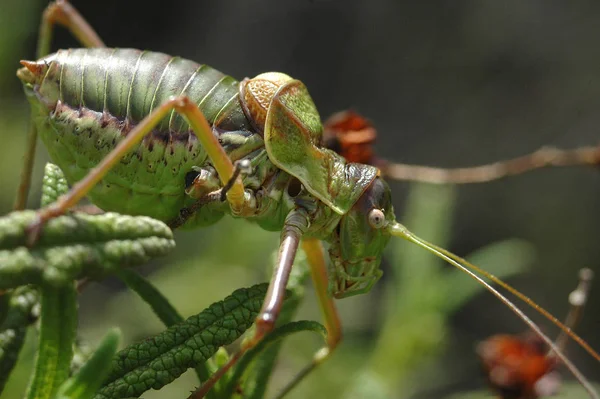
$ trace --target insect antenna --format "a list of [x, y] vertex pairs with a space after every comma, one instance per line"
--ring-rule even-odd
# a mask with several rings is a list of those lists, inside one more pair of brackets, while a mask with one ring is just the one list
[[600, 163], [600, 146], [589, 146], [566, 150], [553, 147], [543, 147], [529, 154], [515, 158], [478, 166], [448, 169], [408, 164], [394, 163], [376, 159], [375, 163], [382, 171], [384, 176], [389, 179], [401, 181], [414, 181], [438, 184], [461, 184], [484, 183], [510, 176], [517, 175], [545, 167], [558, 167], [583, 165], [596, 166]]
[[529, 154], [515, 158], [477, 166], [457, 168], [443, 168], [391, 162], [377, 156], [374, 146], [377, 136], [377, 131], [371, 122], [355, 111], [350, 110], [337, 113], [328, 118], [324, 125], [324, 142], [327, 147], [339, 153], [351, 162], [371, 164], [378, 167], [386, 179], [401, 181], [412, 181], [436, 184], [463, 184], [484, 183], [546, 167], [585, 166], [598, 166], [600, 162], [600, 146], [589, 146], [572, 149], [561, 149], [553, 147], [543, 147]]
[[[491, 389], [503, 398], [534, 398], [550, 396], [555, 394], [560, 390], [561, 380], [557, 368], [560, 363], [552, 349], [549, 352], [538, 336], [528, 332], [517, 335], [501, 334], [495, 335], [478, 344], [477, 349], [485, 374]], [[587, 299], [593, 273], [590, 269], [582, 269], [579, 273], [579, 280], [578, 287], [569, 296], [570, 308], [564, 324], [573, 330], [581, 317], [583, 308]], [[565, 351], [568, 336], [562, 330], [554, 344], [562, 351]]]
[[423, 248], [461, 270], [475, 280], [495, 296], [520, 318], [542, 339], [580, 383], [592, 398], [600, 399], [598, 394], [588, 381], [571, 361], [566, 357], [561, 349], [547, 336], [541, 330], [537, 325], [514, 304], [477, 274], [481, 274], [486, 278], [502, 287], [533, 308], [558, 327], [574, 340], [596, 359], [600, 362], [600, 356], [580, 337], [547, 311], [523, 294], [498, 278], [450, 252], [416, 236], [400, 223], [394, 223], [387, 227], [391, 234], [411, 242]]

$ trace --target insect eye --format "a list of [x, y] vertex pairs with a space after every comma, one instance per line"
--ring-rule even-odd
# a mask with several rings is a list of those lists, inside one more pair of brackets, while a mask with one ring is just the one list
[[369, 212], [368, 217], [368, 221], [372, 228], [379, 229], [383, 227], [385, 223], [385, 216], [382, 210], [378, 209], [373, 209]]

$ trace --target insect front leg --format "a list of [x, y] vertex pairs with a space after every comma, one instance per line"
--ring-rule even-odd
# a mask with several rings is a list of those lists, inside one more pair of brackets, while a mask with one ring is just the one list
[[[223, 187], [207, 193], [199, 198], [191, 206], [181, 209], [178, 216], [174, 219], [168, 222], [168, 226], [172, 229], [178, 228], [182, 226], [202, 207], [208, 204], [218, 202], [222, 202], [227, 200], [227, 193], [235, 183], [239, 176], [244, 176], [250, 174], [252, 169], [250, 162], [247, 160], [240, 160], [235, 162], [235, 169], [233, 175]], [[192, 190], [201, 191], [207, 187], [215, 187], [218, 183], [218, 179], [214, 174], [213, 168], [203, 168], [195, 180], [191, 184], [189, 189], [185, 189], [188, 196]], [[257, 204], [256, 196], [248, 190], [245, 200], [249, 203], [249, 208], [255, 208], [251, 203]], [[196, 180], [200, 180], [198, 183]]]
[[[37, 60], [51, 53], [50, 52], [54, 28], [56, 24], [61, 25], [70, 31], [81, 44], [86, 47], [105, 47], [105, 45], [98, 35], [90, 25], [79, 13], [74, 7], [65, 0], [58, 0], [49, 4], [43, 13], [42, 20], [40, 26], [37, 48]], [[31, 182], [37, 139], [37, 130], [32, 122], [28, 133], [26, 149], [19, 187], [16, 195], [14, 206], [14, 210], [21, 210], [25, 208]]]
[[304, 208], [297, 208], [290, 212], [286, 218], [282, 231], [277, 261], [262, 307], [255, 321], [255, 330], [252, 338], [244, 342], [238, 352], [232, 355], [228, 362], [210, 377], [190, 398], [196, 399], [203, 398], [212, 388], [217, 381], [249, 350], [256, 346], [266, 335], [272, 331], [278, 318], [284, 301], [286, 288], [299, 244], [303, 234], [310, 225], [308, 213]]
[[319, 240], [311, 239], [307, 239], [302, 242], [302, 247], [306, 253], [314, 288], [321, 310], [327, 332], [327, 346], [320, 349], [315, 355], [312, 362], [308, 365], [289, 382], [279, 394], [277, 398], [282, 397], [290, 391], [305, 377], [319, 365], [329, 358], [342, 339], [342, 331], [340, 319], [333, 298], [328, 291], [328, 284], [327, 265], [322, 244]]
[[[53, 217], [60, 216], [77, 204], [111, 169], [115, 165], [168, 115], [173, 110], [182, 115], [187, 121], [203, 146], [223, 185], [227, 185], [234, 175], [235, 167], [214, 135], [208, 122], [196, 104], [186, 96], [171, 97], [147, 116], [94, 168], [81, 180], [75, 184], [69, 192], [54, 203], [38, 212], [38, 216], [35, 222], [29, 228], [29, 243], [31, 244], [36, 241], [44, 223]], [[226, 198], [230, 205], [232, 212], [237, 215], [244, 215], [253, 211], [252, 202], [247, 200], [241, 178], [238, 176], [227, 192]]]

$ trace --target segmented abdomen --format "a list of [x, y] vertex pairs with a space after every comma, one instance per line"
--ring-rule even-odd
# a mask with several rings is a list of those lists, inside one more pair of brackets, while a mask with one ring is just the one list
[[[138, 122], [171, 96], [185, 94], [198, 104], [204, 115], [211, 124], [229, 108], [230, 112], [238, 108], [238, 81], [206, 65], [201, 65], [188, 60], [160, 53], [128, 49], [100, 49], [81, 49], [61, 50], [45, 59], [57, 67], [51, 67], [44, 81], [49, 79], [59, 83], [59, 100], [76, 108], [84, 107], [100, 112], [104, 111], [118, 118]], [[168, 128], [175, 133], [187, 131], [188, 127], [180, 116], [171, 116], [163, 121], [158, 130], [164, 131]], [[239, 130], [248, 124], [242, 112], [236, 112], [235, 121]]]
[[[164, 54], [127, 49], [73, 49], [62, 50], [39, 61], [47, 65], [43, 79], [33, 88], [38, 94], [29, 99], [46, 105], [38, 109], [46, 110], [35, 117], [38, 128], [52, 158], [65, 172], [70, 183], [79, 180], [104, 158], [137, 123], [171, 96], [185, 94], [197, 104], [211, 125], [227, 131], [252, 130], [239, 104], [237, 81], [208, 66]], [[182, 117], [172, 111], [148, 136], [108, 173], [104, 180], [90, 193], [91, 200], [103, 209], [132, 214], [143, 214], [167, 221], [173, 219], [182, 207], [189, 205], [192, 201], [185, 193], [185, 176], [195, 166], [204, 166], [207, 161], [206, 153]], [[195, 224], [205, 224], [216, 219], [217, 215], [204, 210], [197, 215]]]

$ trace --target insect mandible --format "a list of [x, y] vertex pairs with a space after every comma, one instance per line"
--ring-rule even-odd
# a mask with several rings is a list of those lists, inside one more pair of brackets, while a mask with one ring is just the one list
[[[368, 164], [353, 163], [323, 146], [321, 118], [304, 84], [283, 73], [266, 73], [240, 82], [205, 65], [159, 53], [107, 48], [80, 15], [65, 1], [56, 1], [44, 12], [38, 61], [25, 61], [18, 73], [32, 108], [35, 125], [53, 160], [63, 170], [73, 189], [56, 203], [40, 211], [30, 233], [33, 241], [46, 221], [65, 212], [86, 195], [102, 209], [132, 214], [143, 214], [168, 222], [174, 227], [200, 227], [216, 223], [225, 213], [255, 222], [264, 229], [282, 231], [278, 261], [265, 301], [257, 319], [254, 336], [200, 389], [206, 391], [245, 352], [272, 330], [281, 309], [286, 285], [296, 252], [301, 242], [308, 256], [313, 280], [328, 331], [327, 346], [316, 354], [313, 361], [315, 366], [327, 359], [341, 339], [341, 325], [332, 299], [368, 292], [381, 276], [379, 267], [383, 250], [392, 236], [404, 238], [424, 248], [460, 268], [470, 268], [503, 286], [531, 305], [530, 300], [462, 259], [417, 237], [395, 220], [390, 191], [377, 168]], [[55, 23], [65, 25], [88, 49], [62, 50], [49, 55], [51, 31]], [[553, 349], [560, 352], [521, 311], [471, 271], [467, 271], [536, 330]], [[321, 241], [328, 241], [331, 266], [327, 266]], [[562, 361], [583, 381], [579, 373], [567, 358], [560, 354]], [[553, 322], [558, 323], [544, 311], [537, 308]], [[591, 388], [584, 382], [592, 397], [596, 397]]]

